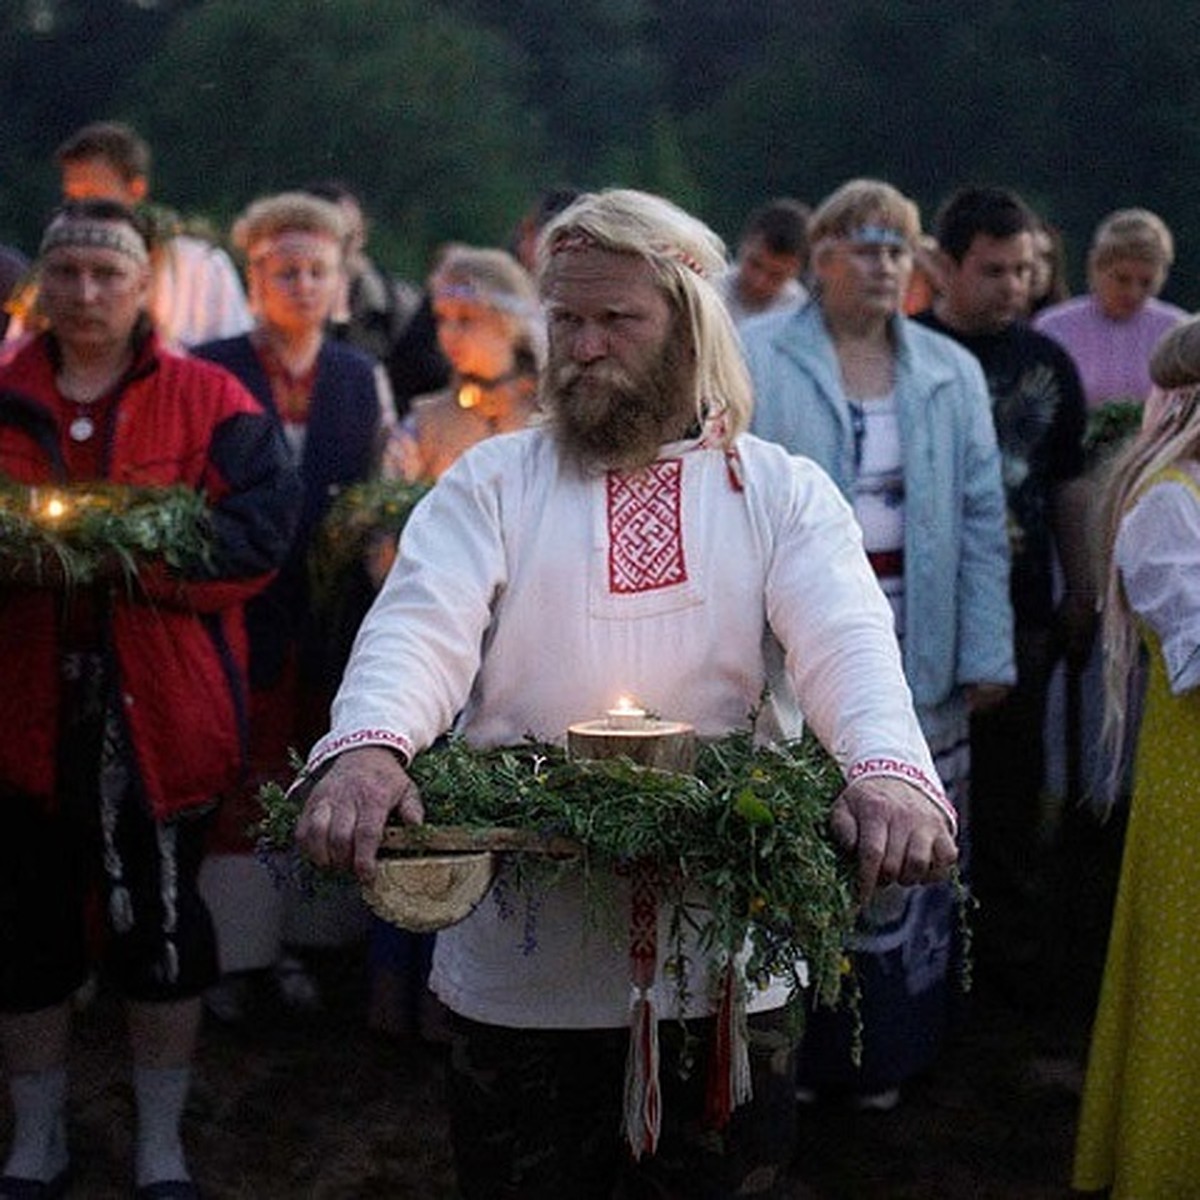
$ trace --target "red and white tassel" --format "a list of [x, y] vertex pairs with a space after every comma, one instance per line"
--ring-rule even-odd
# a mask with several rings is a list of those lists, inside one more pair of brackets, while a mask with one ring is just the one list
[[656, 972], [658, 897], [656, 873], [649, 864], [639, 862], [632, 867], [630, 882], [630, 963], [632, 990], [630, 1036], [625, 1075], [624, 1132], [635, 1161], [656, 1150], [661, 1129], [662, 1103], [659, 1075], [658, 1015], [655, 1009], [652, 992]]
[[715, 1018], [714, 1037], [706, 1089], [706, 1122], [711, 1129], [722, 1129], [727, 1124], [733, 1111], [752, 1097], [753, 1091], [750, 1071], [744, 986], [740, 983], [734, 962], [730, 960], [724, 967], [719, 1007]]
[[634, 1160], [655, 1153], [661, 1131], [662, 1103], [659, 1075], [659, 1045], [657, 1013], [649, 989], [637, 988], [632, 1005], [630, 1036], [625, 1077], [624, 1130]]

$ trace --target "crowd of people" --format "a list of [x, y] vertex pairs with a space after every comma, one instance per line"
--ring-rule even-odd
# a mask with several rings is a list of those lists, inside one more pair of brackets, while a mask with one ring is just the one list
[[[1175, 254], [1169, 228], [1146, 208], [1121, 209], [1100, 221], [1087, 259], [1088, 295], [1067, 296], [1062, 236], [1010, 188], [955, 189], [923, 230], [918, 206], [885, 180], [852, 179], [812, 206], [781, 196], [749, 214], [732, 257], [708, 226], [663, 198], [628, 190], [546, 192], [503, 247], [445, 245], [420, 287], [395, 282], [368, 257], [363, 206], [344, 182], [318, 180], [248, 203], [224, 249], [184, 232], [164, 209], [148, 213], [150, 150], [131, 128], [101, 121], [59, 147], [63, 197], [34, 255], [3, 254], [7, 328], [0, 352], [0, 476], [37, 522], [60, 519], [44, 503], [188, 491], [202, 498], [209, 543], [203, 553], [109, 550], [82, 579], [37, 547], [0, 557], [0, 789], [12, 823], [0, 849], [0, 1036], [14, 1119], [0, 1199], [66, 1196], [72, 1181], [66, 1111], [72, 1001], [98, 968], [126, 1001], [137, 1116], [133, 1184], [139, 1200], [199, 1197], [179, 1136], [202, 1012], [232, 1022], [268, 980], [287, 1004], [319, 1005], [302, 947], [327, 935], [369, 941], [370, 1024], [392, 1036], [449, 1040], [450, 1114], [458, 1184], [464, 1197], [783, 1195], [798, 1104], [838, 1096], [870, 1110], [894, 1107], [961, 1015], [952, 992], [964, 949], [949, 876], [956, 865], [977, 898], [976, 972], [1012, 1004], [1036, 1005], [1055, 966], [1047, 896], [1062, 805], [1128, 809], [1129, 833], [1080, 1119], [1074, 1186], [1144, 1200], [1190, 1195], [1200, 1171], [1200, 1074], [1188, 1042], [1199, 1015], [1185, 950], [1196, 912], [1192, 874], [1200, 597], [1200, 323], [1159, 298]], [[623, 693], [714, 738], [757, 718], [764, 739], [815, 731], [848, 780], [830, 814], [831, 833], [856, 861], [861, 905], [847, 952], [861, 986], [862, 1054], [847, 1014], [811, 1007], [800, 1038], [781, 982], [739, 987], [746, 1070], [731, 1114], [713, 1122], [704, 1071], [631, 1107], [631, 1007], [664, 1023], [653, 1070], [674, 1077], [694, 1044], [664, 1032], [680, 1022], [707, 1045], [726, 1021], [713, 981], [734, 970], [705, 945], [648, 965], [631, 1002], [629, 946], [589, 932], [582, 882], [568, 872], [545, 887], [534, 954], [490, 901], [432, 939], [369, 920], [352, 888], [339, 893], [335, 935], [253, 853], [262, 784], [292, 782], [295, 752], [307, 758], [297, 842], [311, 861], [372, 879], [385, 822], [424, 820], [411, 759], [452, 731], [479, 748], [563, 737], [572, 718], [605, 711]], [[396, 544], [372, 545], [333, 611], [314, 597], [309, 558], [335, 496], [386, 479], [429, 488]], [[635, 938], [666, 945], [667, 908], [624, 877], [612, 889]], [[1094, 435], [1121, 414], [1121, 445], [1097, 454]]]

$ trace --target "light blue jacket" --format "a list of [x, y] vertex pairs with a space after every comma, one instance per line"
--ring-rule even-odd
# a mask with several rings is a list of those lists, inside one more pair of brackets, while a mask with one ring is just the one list
[[[927, 710], [955, 698], [958, 689], [970, 683], [1011, 683], [1015, 679], [1005, 500], [989, 395], [978, 360], [951, 340], [898, 316], [892, 325], [897, 347], [895, 388], [905, 481], [905, 672], [917, 706]], [[756, 393], [752, 432], [820, 463], [850, 500], [854, 481], [854, 435], [835, 351], [815, 300], [794, 313], [766, 316], [743, 325], [741, 332]]]

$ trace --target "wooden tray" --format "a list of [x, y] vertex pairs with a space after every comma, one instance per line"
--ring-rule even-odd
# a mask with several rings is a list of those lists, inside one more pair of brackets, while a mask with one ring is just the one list
[[574, 857], [583, 853], [580, 844], [564, 837], [539, 834], [535, 832], [504, 827], [389, 825], [384, 830], [380, 850], [386, 854], [422, 854], [472, 853], [484, 851], [521, 852], [561, 857]]

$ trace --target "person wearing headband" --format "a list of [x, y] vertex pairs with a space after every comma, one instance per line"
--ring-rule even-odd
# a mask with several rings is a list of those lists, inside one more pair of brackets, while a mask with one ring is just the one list
[[1133, 782], [1118, 891], [1082, 1097], [1072, 1182], [1077, 1190], [1140, 1200], [1190, 1195], [1200, 1177], [1200, 1141], [1196, 1136], [1196, 1113], [1200, 1100], [1200, 1062], [1193, 1045], [1200, 1018], [1200, 995], [1195, 987], [1194, 944], [1200, 917], [1200, 454], [1200, 321], [1192, 317], [1159, 340], [1149, 364], [1156, 397], [1140, 432], [1113, 465], [1103, 497], [1103, 644], [1105, 652], [1105, 742], [1112, 768], [1108, 800], [1114, 801], [1136, 737]]
[[[248, 831], [261, 816], [256, 793], [263, 783], [288, 777], [291, 753], [308, 749], [319, 730], [354, 630], [335, 623], [332, 613], [314, 606], [307, 560], [313, 539], [336, 493], [375, 474], [394, 418], [389, 384], [381, 366], [365, 352], [329, 335], [329, 316], [344, 285], [346, 220], [339, 205], [304, 192], [286, 192], [255, 199], [235, 221], [232, 239], [246, 261], [249, 298], [257, 323], [250, 333], [199, 346], [193, 352], [230, 370], [269, 412], [284, 435], [303, 485], [296, 532], [279, 575], [246, 609], [250, 651], [249, 774], [243, 791], [222, 809], [201, 879], [216, 919], [224, 980], [207, 997], [210, 1012], [227, 1020], [241, 1020], [261, 983], [277, 987], [285, 1003], [308, 1008], [317, 1002], [315, 987], [299, 956], [283, 949], [285, 927], [292, 947], [299, 947], [318, 935], [312, 929], [321, 919], [356, 936], [364, 921], [357, 901], [320, 903], [280, 889], [256, 856]], [[365, 579], [345, 598], [345, 624], [355, 626], [369, 598]]]
[[9, 551], [0, 565], [0, 806], [6, 834], [0, 841], [0, 1034], [15, 1117], [13, 1143], [0, 1175], [0, 1198], [65, 1195], [71, 1175], [65, 1122], [71, 998], [98, 966], [126, 999], [137, 1119], [133, 1181], [139, 1199], [196, 1197], [179, 1138], [203, 991], [217, 976], [213, 924], [196, 885], [208, 814], [241, 775], [246, 673], [243, 605], [267, 584], [292, 533], [297, 484], [278, 430], [249, 393], [223, 370], [165, 349], [147, 314], [151, 270], [147, 242], [135, 217], [118, 203], [94, 199], [66, 204], [46, 228], [37, 261], [44, 328], [0, 367], [0, 477], [8, 494], [28, 494], [27, 520], [57, 528], [83, 500], [100, 512], [137, 489], [193, 489], [208, 508], [209, 553], [168, 566], [166, 557], [115, 549], [83, 580], [48, 552], [35, 565]]
[[[208, 241], [173, 228], [168, 235], [156, 238], [149, 311], [158, 331], [168, 344], [184, 347], [246, 331], [252, 323], [240, 279], [226, 251]], [[67, 200], [106, 199], [134, 208], [149, 206], [151, 151], [145, 140], [130, 126], [113, 121], [97, 121], [77, 129], [54, 152], [61, 175], [62, 196]], [[155, 206], [160, 227], [178, 227], [178, 217]]]
[[[802, 310], [746, 325], [743, 335], [756, 397], [753, 431], [813, 460], [828, 471], [854, 509], [876, 577], [891, 605], [908, 681], [943, 786], [964, 816], [971, 771], [968, 742], [970, 714], [998, 704], [1015, 677], [1003, 493], [996, 440], [983, 376], [974, 358], [947, 339], [914, 325], [902, 313], [920, 230], [917, 206], [886, 182], [861, 178], [846, 183], [818, 205], [811, 219], [813, 298]], [[949, 887], [883, 890], [863, 914], [855, 941], [855, 960], [862, 978], [865, 1037], [861, 1067], [851, 1065], [849, 1025], [843, 1014], [815, 1011], [802, 1049], [799, 1080], [806, 1092], [850, 1091], [864, 1107], [888, 1107], [898, 1099], [900, 1084], [931, 1064], [943, 1031], [948, 988], [956, 976], [950, 954], [955, 920]]]
[[430, 279], [430, 292], [441, 350], [451, 365], [452, 376], [447, 389], [417, 398], [402, 428], [399, 446], [400, 472], [409, 481], [436, 480], [464, 450], [489, 436], [522, 428], [535, 416], [538, 370], [544, 358], [544, 329], [535, 284], [518, 262], [503, 250], [453, 244], [445, 249]]
[[[746, 433], [752, 396], [735, 328], [715, 283], [725, 268], [724, 244], [703, 223], [659, 196], [622, 189], [582, 195], [545, 228], [540, 246], [540, 292], [548, 324], [548, 361], [540, 383], [544, 421], [467, 448], [411, 514], [394, 566], [362, 627], [331, 714], [332, 727], [308, 758], [314, 780], [296, 834], [308, 856], [371, 876], [386, 814], [420, 823], [422, 805], [405, 765], [450, 729], [480, 748], [565, 739], [568, 725], [606, 711], [624, 694], [710, 738], [759, 722], [763, 737], [798, 735], [801, 710], [851, 780], [830, 813], [836, 836], [855, 853], [865, 894], [882, 881], [943, 879], [955, 857], [954, 824], [905, 686], [888, 607], [873, 579], [851, 512], [820, 469]], [[668, 907], [649, 902], [632, 907], [628, 878], [605, 879], [608, 915], [589, 910], [587, 881], [573, 868], [535, 886], [536, 946], [522, 946], [521, 924], [493, 893], [463, 921], [437, 933], [430, 987], [452, 1012], [449, 1090], [458, 1185], [464, 1197], [647, 1194], [780, 1197], [787, 1192], [794, 1129], [794, 1038], [782, 978], [745, 987], [740, 958], [721, 961], [690, 934], [679, 958], [667, 946]], [[678, 1018], [715, 1056], [711, 1097], [700, 1069], [681, 1082]], [[715, 1043], [721, 979], [737, 1048], [724, 1055]], [[647, 1051], [627, 1062], [631, 1033]]]

